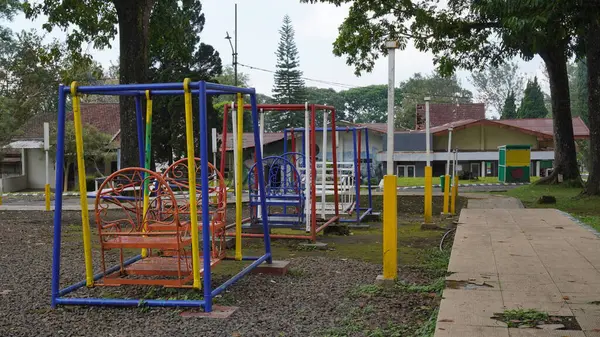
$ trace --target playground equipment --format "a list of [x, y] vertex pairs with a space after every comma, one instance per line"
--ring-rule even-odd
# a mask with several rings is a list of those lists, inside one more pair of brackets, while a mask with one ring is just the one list
[[[186, 80], [181, 83], [112, 85], [102, 86], [78, 86], [75, 81], [70, 87], [59, 86], [59, 99], [56, 166], [56, 198], [55, 202], [51, 305], [134, 306], [154, 306], [201, 307], [207, 312], [212, 311], [213, 298], [262, 263], [272, 263], [270, 236], [264, 236], [265, 254], [258, 257], [242, 257], [241, 238], [237, 238], [236, 260], [254, 260], [251, 264], [218, 287], [212, 288], [211, 270], [214, 265], [228, 258], [225, 252], [225, 213], [227, 198], [223, 176], [208, 162], [207, 95], [237, 94], [240, 102], [243, 94], [250, 96], [255, 143], [260, 144], [255, 89]], [[140, 167], [123, 168], [106, 178], [96, 193], [88, 195], [86, 191], [84, 149], [79, 98], [80, 94], [93, 94], [131, 96], [135, 97]], [[61, 234], [65, 122], [65, 102], [70, 93], [73, 104], [83, 235], [86, 279], [60, 290]], [[150, 146], [152, 119], [152, 97], [161, 95], [184, 95], [187, 150], [187, 157], [172, 164], [162, 175], [150, 170]], [[111, 298], [65, 297], [84, 286], [157, 285], [168, 287], [203, 289], [204, 298], [200, 300], [120, 299]], [[102, 266], [100, 273], [93, 273], [91, 242], [87, 196], [95, 199], [95, 218], [99, 235]], [[198, 96], [199, 110], [199, 135], [200, 157], [195, 157], [192, 117], [192, 95]], [[258, 193], [264, 201], [265, 185], [262, 165], [258, 165]], [[142, 125], [142, 96], [146, 96], [146, 117], [145, 140]], [[140, 254], [126, 259], [126, 252], [140, 249]], [[255, 161], [262, 164], [262, 152], [257, 148]], [[268, 230], [266, 212], [262, 220], [263, 230]], [[118, 260], [117, 265], [107, 268], [107, 261]], [[266, 204], [263, 200], [261, 209], [266, 210]]]
[[[309, 239], [316, 242], [316, 235], [332, 223], [341, 222], [359, 222], [372, 211], [370, 181], [370, 156], [368, 150], [368, 134], [365, 128], [336, 128], [334, 106], [308, 104], [257, 105], [260, 112], [260, 133], [262, 138], [264, 131], [264, 111], [304, 111], [305, 128], [284, 129], [283, 155], [263, 157], [263, 163], [256, 163], [249, 169], [248, 180], [249, 205], [251, 209], [251, 217], [244, 219], [236, 218], [236, 222], [242, 222], [245, 228], [252, 228], [262, 221], [261, 198], [257, 192], [257, 166], [262, 165], [265, 173], [267, 213], [270, 228], [289, 228], [307, 231], [310, 235], [290, 234], [270, 234], [274, 238]], [[367, 166], [369, 190], [369, 208], [361, 208], [359, 204], [360, 198], [360, 171], [360, 150], [361, 134], [364, 129], [367, 148]], [[221, 163], [221, 173], [224, 174], [227, 136], [227, 118], [230, 108], [233, 112], [234, 139], [242, 137], [240, 121], [235, 112], [249, 107], [240, 104], [225, 105], [224, 112], [223, 135]], [[337, 132], [353, 132], [354, 140], [354, 161], [341, 163], [337, 162]], [[322, 133], [322, 161], [317, 161], [317, 132]], [[323, 110], [323, 128], [316, 128], [316, 110]], [[341, 218], [340, 211], [351, 214], [356, 211], [356, 219]], [[234, 148], [234, 160], [241, 161], [241, 148]], [[242, 233], [241, 237], [263, 237], [262, 233]], [[327, 161], [328, 139], [331, 139], [331, 162]], [[241, 183], [238, 190], [238, 175], [236, 171], [236, 196], [241, 196]], [[296, 140], [298, 134], [302, 135], [302, 145], [297, 147]], [[291, 150], [288, 150], [288, 132], [291, 140]]]
[[[364, 127], [338, 127], [334, 129], [332, 127], [316, 128], [316, 132], [321, 132], [323, 140], [323, 149], [327, 149], [327, 134], [330, 133], [336, 140], [342, 133], [352, 133], [352, 160], [337, 161], [335, 166], [333, 162], [327, 161], [327, 150], [321, 150], [321, 160], [316, 162], [316, 172], [311, 173], [316, 176], [316, 187], [317, 191], [315, 199], [317, 199], [315, 211], [319, 220], [325, 219], [327, 215], [334, 214], [336, 206], [347, 216], [340, 217], [339, 221], [349, 223], [359, 223], [367, 216], [372, 213], [371, 170], [371, 157], [369, 147], [369, 138], [368, 129]], [[303, 157], [306, 152], [306, 141], [302, 142], [302, 149], [297, 149], [296, 134], [300, 133], [305, 141], [306, 135], [305, 128], [290, 128], [284, 130], [284, 156], [289, 153], [287, 147], [288, 133], [290, 137], [292, 151], [298, 151]], [[367, 182], [366, 181], [368, 207], [361, 207], [361, 179], [362, 175], [361, 164], [363, 159], [365, 161]], [[338, 200], [328, 201], [327, 196], [333, 194], [336, 186], [338, 190]], [[302, 176], [307, 168], [299, 161], [296, 165]], [[363, 132], [365, 144], [365, 158], [361, 158]], [[335, 151], [338, 158], [337, 149], [332, 149], [332, 156]], [[284, 215], [286, 210], [284, 207]]]

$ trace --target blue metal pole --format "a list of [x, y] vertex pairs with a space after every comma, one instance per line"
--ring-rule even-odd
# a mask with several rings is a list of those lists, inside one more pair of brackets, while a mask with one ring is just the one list
[[250, 95], [255, 94], [255, 89], [251, 88], [244, 88], [233, 86], [214, 83], [206, 83], [206, 89], [213, 90], [223, 91], [231, 93], [239, 93], [246, 94]]
[[360, 180], [360, 173], [358, 170], [358, 163], [357, 150], [358, 152], [357, 143], [357, 129], [352, 129], [353, 137], [353, 157], [355, 176], [355, 199], [356, 219], [357, 223], [360, 222], [360, 202], [359, 198]]
[[144, 132], [143, 123], [142, 110], [141, 99], [139, 96], [135, 96], [136, 119], [137, 135], [138, 139], [139, 157], [140, 162], [139, 167], [145, 167], [144, 138]]
[[208, 164], [208, 144], [207, 137], [208, 133], [207, 122], [207, 108], [206, 83], [202, 80], [198, 85], [200, 93], [199, 98], [199, 141], [200, 145], [201, 179], [202, 207], [202, 214], [203, 266], [203, 280], [205, 308], [205, 312], [212, 312], [211, 282], [211, 240], [210, 236], [211, 232], [210, 225], [209, 193]]
[[[84, 280], [60, 290], [58, 296], [63, 296], [80, 288], [86, 285], [86, 280]], [[118, 271], [121, 267], [121, 265], [116, 265], [103, 272], [101, 272], [94, 275], [93, 279], [96, 281], [104, 276], [112, 273]], [[138, 255], [129, 259], [124, 262], [124, 266], [127, 266], [141, 259], [141, 255]]]
[[365, 145], [366, 149], [367, 171], [367, 175], [368, 181], [367, 185], [368, 189], [368, 196], [369, 208], [372, 209], [372, 201], [371, 180], [371, 161], [369, 145], [369, 136], [368, 129], [365, 129]]
[[[214, 290], [210, 295], [214, 297], [231, 285], [236, 282], [251, 271], [251, 270], [255, 268], [270, 258], [270, 254], [265, 254], [257, 259], [237, 274], [230, 279], [225, 282]], [[267, 233], [264, 235], [268, 237]], [[247, 260], [249, 259], [244, 259]]]
[[57, 304], [56, 301], [59, 295], [60, 277], [60, 258], [61, 236], [62, 204], [62, 198], [64, 174], [64, 146], [65, 124], [65, 93], [64, 86], [60, 84], [58, 95], [58, 109], [57, 132], [56, 159], [55, 196], [54, 228], [53, 249], [52, 277], [51, 288], [51, 307], [55, 308]]
[[265, 255], [268, 256], [266, 260], [268, 264], [272, 264], [270, 234], [268, 220], [268, 212], [266, 202], [266, 196], [264, 174], [262, 159], [262, 153], [260, 145], [260, 134], [259, 127], [256, 94], [250, 95], [253, 126], [253, 130], [256, 155], [256, 159], [258, 172], [258, 183], [261, 207], [261, 215], [263, 226], [263, 235], [265, 247]]
[[138, 299], [116, 299], [94, 298], [57, 298], [57, 304], [66, 305], [77, 305], [96, 306], [137, 307], [143, 307], [145, 306], [152, 307], [205, 307], [205, 300], [160, 300]]

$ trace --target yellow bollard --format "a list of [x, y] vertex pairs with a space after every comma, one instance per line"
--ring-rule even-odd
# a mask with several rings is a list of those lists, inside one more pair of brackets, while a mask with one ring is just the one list
[[424, 223], [432, 223], [432, 166], [425, 166], [425, 178], [424, 201]]
[[443, 206], [443, 214], [447, 215], [448, 213], [449, 215], [449, 208], [450, 188], [450, 177], [449, 175], [445, 175], [444, 183], [444, 187]]
[[384, 175], [383, 202], [383, 280], [393, 280], [397, 279], [397, 227], [397, 177], [393, 175]]
[[454, 179], [452, 189], [451, 208], [451, 214], [454, 215], [456, 214], [456, 201], [458, 194], [458, 176], [455, 176]]
[[46, 211], [50, 211], [50, 205], [51, 197], [50, 186], [51, 185], [47, 184], [45, 186], [45, 207]]

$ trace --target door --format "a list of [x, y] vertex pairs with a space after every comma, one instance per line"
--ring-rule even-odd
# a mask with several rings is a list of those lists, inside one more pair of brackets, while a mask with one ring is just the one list
[[397, 168], [397, 176], [400, 177], [406, 177], [406, 171], [405, 173], [406, 166], [402, 165], [398, 165]]
[[480, 163], [471, 163], [470, 166], [470, 170], [473, 176], [479, 177], [480, 175]]

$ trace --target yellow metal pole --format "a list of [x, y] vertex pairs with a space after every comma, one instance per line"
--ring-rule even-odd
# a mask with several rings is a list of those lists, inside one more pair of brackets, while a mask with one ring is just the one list
[[383, 278], [387, 280], [393, 280], [397, 278], [397, 210], [397, 195], [396, 191], [397, 185], [397, 177], [394, 175], [384, 175], [383, 202]]
[[456, 201], [458, 193], [458, 176], [454, 176], [453, 180], [454, 178], [452, 189], [451, 208], [451, 214], [454, 215], [456, 214]]
[[[149, 89], [146, 92], [146, 114], [145, 149], [145, 160], [144, 167], [149, 170], [151, 166], [151, 139], [152, 117], [152, 99]], [[149, 184], [147, 179], [144, 180], [143, 189], [144, 196], [143, 205], [143, 214], [142, 218], [143, 227], [143, 231], [147, 231], [147, 220], [146, 216], [148, 211], [149, 205]], [[147, 248], [143, 248], [141, 253], [142, 257], [147, 257], [148, 253]]]
[[192, 114], [192, 95], [189, 87], [191, 80], [187, 77], [183, 83], [184, 88], [185, 108], [186, 138], [188, 167], [189, 198], [190, 212], [190, 220], [192, 243], [192, 261], [193, 283], [193, 288], [200, 289], [201, 285], [200, 280], [199, 241], [196, 193], [196, 164], [194, 150], [193, 117]]
[[447, 174], [444, 177], [444, 184], [443, 189], [444, 187], [443, 206], [443, 214], [449, 214], [449, 209], [450, 189], [450, 176], [451, 175]]
[[[242, 260], [242, 179], [243, 157], [242, 153], [243, 149], [243, 122], [244, 104], [242, 95], [238, 92], [237, 97], [237, 137], [235, 145], [237, 149], [237, 167], [235, 167], [235, 175], [236, 213], [236, 223], [235, 260]], [[263, 234], [268, 235], [268, 232]]]
[[45, 184], [45, 207], [46, 211], [50, 211], [51, 200], [50, 195], [50, 186], [49, 184]]
[[432, 166], [425, 166], [425, 191], [424, 202], [424, 223], [432, 223]]
[[91, 287], [94, 285], [92, 259], [91, 240], [87, 197], [86, 174], [83, 144], [83, 130], [81, 117], [80, 102], [77, 92], [77, 82], [72, 82], [71, 87], [71, 93], [73, 105], [76, 148], [77, 166], [79, 190], [80, 190], [80, 200], [82, 220], [82, 228], [84, 251], [84, 255], [86, 279], [86, 286]]

